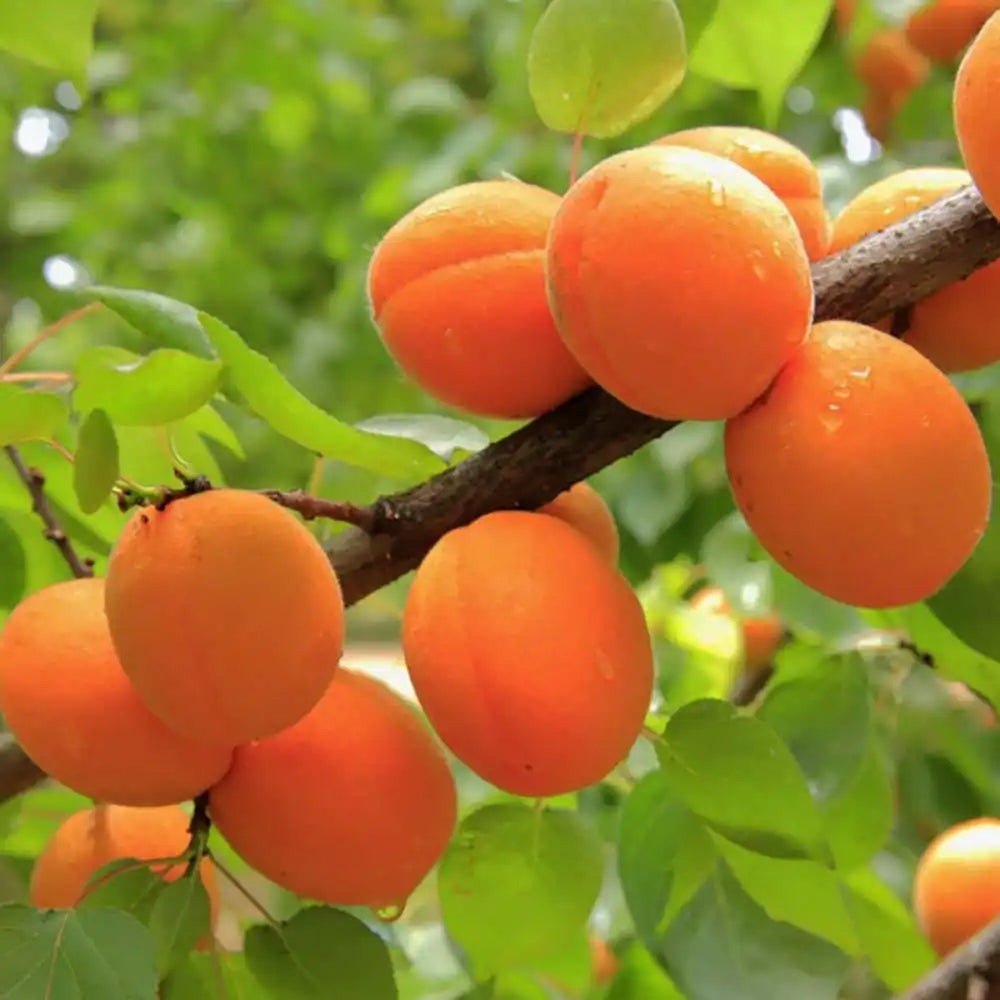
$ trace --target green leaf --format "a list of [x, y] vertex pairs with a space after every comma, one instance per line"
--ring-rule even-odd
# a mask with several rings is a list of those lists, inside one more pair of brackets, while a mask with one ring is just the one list
[[174, 349], [155, 350], [144, 357], [114, 346], [100, 346], [81, 353], [74, 368], [75, 381], [74, 406], [81, 411], [102, 408], [116, 424], [156, 426], [176, 421], [195, 412], [211, 399], [219, 387], [223, 366], [220, 360], [208, 360]]
[[857, 609], [822, 595], [797, 579], [774, 561], [769, 559], [771, 582], [775, 609], [794, 634], [799, 634], [811, 632], [843, 648], [853, 644], [855, 639], [868, 630], [864, 619]]
[[61, 1000], [153, 1000], [156, 994], [157, 979], [153, 945], [146, 928], [126, 913], [111, 909], [59, 910], [34, 910], [24, 904], [0, 905], [0, 995], [7, 1000], [37, 1000], [42, 997]]
[[11, 609], [19, 602], [24, 594], [27, 580], [27, 563], [25, 551], [18, 533], [7, 519], [0, 515], [0, 567], [4, 567], [0, 575], [0, 608]]
[[731, 87], [755, 89], [760, 95], [765, 121], [771, 128], [776, 124], [786, 90], [804, 66], [818, 43], [829, 19], [833, 0], [797, 0], [793, 5], [784, 0], [719, 0], [714, 18], [702, 33], [691, 54], [690, 65], [693, 71]]
[[867, 748], [871, 716], [867, 669], [859, 654], [853, 653], [842, 656], [817, 657], [809, 674], [775, 686], [768, 693], [757, 713], [758, 718], [769, 724], [786, 743], [806, 777], [813, 796], [821, 805], [840, 794], [850, 783], [860, 768]]
[[235, 387], [252, 410], [280, 434], [321, 455], [389, 476], [406, 477], [428, 476], [440, 471], [445, 464], [429, 450], [417, 442], [363, 431], [338, 421], [300, 394], [266, 357], [245, 344], [238, 334], [214, 317], [201, 312], [200, 319], [213, 345], [226, 365], [227, 387]]
[[599, 893], [603, 872], [602, 845], [597, 837], [574, 812], [550, 809], [536, 810], [523, 803], [507, 802], [483, 806], [464, 817], [438, 868], [438, 888], [443, 920], [449, 934], [464, 952], [479, 979], [495, 972], [516, 968], [559, 952], [585, 924]]
[[811, 860], [770, 858], [745, 849], [716, 836], [716, 846], [742, 887], [765, 911], [772, 920], [785, 922], [826, 940], [852, 956], [859, 955], [860, 945], [851, 914], [844, 900], [839, 882], [833, 872]]
[[216, 355], [200, 322], [198, 311], [192, 306], [153, 292], [95, 285], [80, 290], [80, 294], [90, 299], [102, 302], [135, 329], [160, 346], [185, 351], [204, 358], [213, 359]]
[[758, 545], [741, 513], [736, 511], [723, 518], [706, 533], [701, 549], [701, 560], [710, 579], [723, 590], [729, 605], [735, 612], [750, 615], [764, 615], [771, 611], [771, 564], [765, 560], [751, 558], [752, 552]]
[[652, 941], [692, 897], [713, 869], [716, 858], [715, 847], [702, 822], [696, 818], [673, 791], [661, 771], [653, 771], [642, 778], [626, 798], [622, 813], [618, 844], [618, 871], [627, 906], [639, 932], [648, 941]]
[[289, 1000], [358, 1000], [396, 1000], [398, 992], [395, 984], [390, 956], [383, 940], [358, 919], [340, 910], [323, 906], [313, 906], [300, 911], [278, 929], [269, 925], [255, 925], [246, 932], [244, 951], [247, 967], [269, 994]]
[[717, 1000], [721, 997], [738, 997], [742, 1000], [831, 1000], [837, 997], [850, 960], [832, 945], [789, 924], [773, 920], [745, 891], [722, 861], [715, 874], [676, 919], [657, 951], [686, 1000]]
[[687, 57], [683, 25], [674, 0], [588, 0], [553, 0], [534, 28], [528, 54], [528, 82], [532, 99], [542, 121], [551, 129], [606, 138], [616, 136], [652, 115], [683, 82]]
[[211, 934], [209, 897], [201, 878], [196, 875], [183, 877], [165, 885], [157, 897], [149, 917], [149, 927], [156, 946], [157, 967], [161, 977], [173, 969], [194, 947], [197, 943]]
[[169, 974], [160, 987], [160, 1000], [243, 1000], [272, 1000], [276, 997], [286, 997], [288, 993], [273, 993], [266, 990], [251, 974], [241, 953], [219, 951], [217, 955], [193, 953], [185, 957]]
[[418, 441], [425, 445], [445, 462], [451, 463], [456, 455], [463, 457], [481, 450], [490, 443], [489, 437], [479, 428], [459, 420], [435, 414], [384, 414], [359, 422], [354, 426], [368, 432]]
[[687, 704], [671, 718], [658, 751], [666, 781], [691, 809], [724, 836], [753, 850], [778, 857], [809, 857], [826, 862], [829, 854], [824, 838], [821, 814], [810, 795], [802, 773], [790, 751], [771, 728], [759, 719], [739, 714], [734, 707], [720, 700], [704, 700]]
[[[147, 867], [134, 868], [110, 874], [114, 869], [110, 866], [106, 866], [94, 874], [95, 887], [89, 891], [78, 905], [79, 908], [113, 908], [127, 912], [142, 924], [148, 925], [154, 908], [167, 883]], [[113, 863], [117, 867], [128, 863], [127, 859]]]
[[80, 427], [73, 470], [73, 485], [81, 510], [88, 515], [96, 512], [108, 497], [119, 476], [119, 464], [118, 445], [114, 428], [104, 410], [96, 409], [89, 413]]
[[870, 871], [860, 869], [847, 879], [848, 900], [865, 952], [874, 971], [892, 992], [901, 992], [911, 986], [937, 964], [937, 957], [917, 927], [912, 915], [894, 893]]
[[662, 967], [644, 946], [636, 942], [622, 955], [619, 969], [608, 991], [606, 1000], [685, 1000], [668, 977]]
[[81, 89], [85, 89], [87, 67], [93, 48], [93, 29], [98, 7], [97, 0], [0, 0], [0, 48], [40, 66], [71, 78]]
[[68, 410], [62, 398], [51, 393], [27, 389], [15, 384], [0, 384], [0, 446], [35, 439], [52, 439], [67, 420]]

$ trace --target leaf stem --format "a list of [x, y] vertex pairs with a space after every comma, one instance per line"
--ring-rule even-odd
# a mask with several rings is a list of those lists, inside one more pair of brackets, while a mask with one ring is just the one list
[[8, 357], [0, 366], [0, 377], [13, 370], [33, 352], [41, 343], [55, 335], [63, 329], [77, 320], [98, 310], [102, 304], [98, 302], [93, 302], [59, 318], [41, 331], [28, 343]]

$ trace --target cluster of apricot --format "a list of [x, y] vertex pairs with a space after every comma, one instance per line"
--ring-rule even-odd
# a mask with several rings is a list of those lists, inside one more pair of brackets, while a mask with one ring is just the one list
[[[393, 225], [376, 249], [369, 268], [369, 302], [383, 341], [401, 369], [438, 400], [474, 414], [511, 418], [534, 417], [595, 383], [632, 409], [666, 420], [725, 420], [725, 456], [733, 496], [760, 543], [787, 571], [826, 596], [861, 607], [892, 607], [923, 600], [944, 585], [974, 551], [988, 523], [993, 490], [989, 460], [977, 422], [948, 375], [1000, 361], [1000, 263], [994, 263], [920, 301], [900, 316], [869, 325], [837, 320], [815, 323], [811, 264], [975, 181], [989, 204], [1000, 207], [1000, 172], [991, 153], [1000, 125], [991, 95], [1000, 63], [1000, 13], [989, 21], [963, 61], [956, 85], [956, 125], [970, 172], [947, 167], [905, 170], [869, 186], [832, 221], [823, 205], [818, 170], [801, 150], [775, 135], [744, 127], [709, 126], [680, 132], [600, 161], [560, 195], [517, 180], [471, 182], [433, 196]], [[455, 605], [478, 598], [457, 584]], [[411, 605], [422, 606], [419, 575]]]
[[[888, 138], [893, 121], [911, 95], [928, 77], [934, 64], [952, 66], [993, 13], [1000, 9], [1000, 0], [929, 0], [910, 12], [902, 24], [877, 28], [865, 39], [853, 60], [854, 70], [866, 90], [862, 111], [870, 133], [882, 142]], [[838, 30], [846, 35], [850, 32], [856, 16], [856, 0], [836, 0], [835, 13]]]
[[[72, 907], [85, 893], [96, 870], [119, 857], [155, 860], [164, 879], [179, 877], [190, 838], [182, 802], [206, 793], [209, 818], [249, 866], [307, 899], [397, 910], [443, 854], [456, 822], [456, 789], [448, 759], [419, 713], [381, 682], [339, 666], [345, 632], [345, 608], [339, 581], [319, 543], [292, 514], [258, 493], [215, 489], [134, 513], [109, 558], [107, 577], [55, 583], [22, 600], [0, 631], [0, 712], [27, 754], [53, 778], [99, 803], [66, 819], [37, 860], [30, 898], [39, 907]], [[581, 483], [538, 513], [497, 513], [443, 538], [420, 567], [406, 611], [406, 652], [414, 686], [442, 741], [483, 777], [512, 792], [541, 797], [576, 790], [600, 780], [624, 757], [639, 734], [652, 692], [652, 652], [640, 603], [615, 567], [619, 535], [598, 493]], [[201, 874], [214, 894], [211, 860], [204, 860]]]

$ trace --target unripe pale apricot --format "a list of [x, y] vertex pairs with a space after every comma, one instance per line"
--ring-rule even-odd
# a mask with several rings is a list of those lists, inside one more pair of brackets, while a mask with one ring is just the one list
[[615, 520], [607, 504], [598, 492], [586, 482], [581, 481], [557, 496], [554, 500], [540, 508], [539, 512], [558, 518], [580, 531], [603, 556], [613, 565], [617, 564], [620, 550], [620, 538]]
[[341, 667], [323, 698], [303, 720], [280, 734], [236, 749], [232, 769], [210, 793], [210, 815], [216, 826], [245, 861], [270, 880], [302, 896], [332, 904], [381, 907], [401, 906], [441, 856], [452, 834], [456, 819], [456, 789], [446, 758], [419, 714], [381, 681]]
[[427, 392], [440, 401], [474, 414], [503, 418], [535, 417], [585, 388], [590, 381], [560, 340], [545, 296], [544, 249], [549, 225], [560, 203], [559, 195], [520, 181], [496, 180], [464, 184], [429, 198], [397, 222], [380, 241], [369, 264], [368, 289], [371, 310], [385, 346], [401, 369]]
[[743, 126], [710, 125], [688, 129], [670, 134], [656, 141], [653, 145], [680, 145], [721, 156], [734, 162], [759, 178], [782, 200], [798, 226], [809, 258], [815, 261], [825, 256], [831, 233], [831, 221], [823, 203], [820, 177], [817, 168], [804, 152], [783, 138], [759, 129]]
[[699, 150], [667, 145], [642, 147], [617, 154], [599, 163], [576, 182], [567, 193], [550, 229], [547, 258], [549, 296], [563, 340], [595, 381], [629, 407], [665, 419], [720, 419], [736, 414], [760, 394], [805, 336], [812, 316], [813, 292], [809, 263], [795, 220], [777, 196], [759, 179], [732, 161]]
[[1000, 819], [981, 818], [953, 826], [934, 839], [919, 860], [915, 875], [913, 890], [914, 907], [918, 922], [931, 945], [940, 956], [946, 955], [973, 936], [1000, 915]]
[[[772, 614], [760, 617], [740, 617], [739, 621], [743, 642], [743, 659], [745, 670], [752, 672], [757, 671], [771, 663], [773, 656], [781, 642], [784, 631], [780, 618], [776, 615]], [[715, 586], [708, 586], [701, 590], [690, 599], [691, 607], [727, 618], [735, 617], [722, 589]]]
[[204, 742], [232, 746], [272, 734], [298, 721], [317, 703], [333, 676], [341, 655], [344, 632], [344, 607], [339, 583], [320, 544], [293, 515], [262, 495], [236, 490], [213, 490], [174, 501], [161, 511], [144, 507], [133, 514], [111, 554], [104, 600], [112, 639], [124, 669], [151, 710], [178, 733]]
[[752, 531], [771, 556], [798, 579], [831, 598], [859, 607], [884, 608], [920, 601], [935, 593], [964, 563], [979, 542], [989, 519], [992, 488], [991, 470], [981, 433], [963, 397], [947, 378], [915, 349], [876, 329], [844, 320], [820, 323], [759, 402], [725, 426], [726, 465], [733, 494]]
[[[29, 883], [29, 901], [37, 908], [69, 909], [75, 907], [92, 887], [88, 884], [99, 869], [116, 860], [133, 858], [142, 862], [177, 857], [184, 853], [189, 843], [189, 817], [177, 806], [142, 808], [107, 805], [89, 808], [69, 815], [56, 830], [36, 860]], [[200, 864], [199, 872], [209, 896], [213, 926], [218, 913], [219, 895], [213, 864], [206, 858]], [[151, 869], [169, 883], [184, 875], [186, 862], [171, 865], [150, 865]]]
[[0, 631], [0, 708], [7, 727], [31, 759], [54, 779], [81, 794], [102, 801], [134, 806], [154, 806], [181, 802], [203, 792], [226, 772], [231, 758], [230, 748], [203, 744], [176, 734], [148, 709], [117, 660], [104, 613], [105, 580], [92, 578], [55, 583], [33, 593], [15, 608]]
[[962, 60], [955, 79], [953, 106], [955, 128], [963, 160], [992, 215], [1000, 219], [1000, 160], [997, 153], [1000, 136], [1000, 108], [996, 99], [1000, 82], [1000, 11], [992, 15], [975, 38]]
[[[971, 273], [967, 278], [950, 284], [914, 304], [909, 313], [909, 326], [902, 338], [926, 356], [943, 371], [951, 373], [976, 369], [1000, 360], [1000, 328], [996, 325], [1000, 311], [1000, 262], [994, 262]], [[862, 191], [846, 206], [835, 220], [830, 252], [835, 253], [856, 242], [868, 234], [884, 228], [939, 200], [971, 182], [971, 176], [963, 169], [923, 167], [905, 170], [882, 179]], [[888, 329], [889, 320], [877, 323], [880, 329]]]
[[911, 45], [931, 60], [940, 63], [952, 63], [981, 28], [992, 12], [1000, 6], [996, 0], [931, 0], [909, 14], [903, 31]]
[[549, 796], [581, 789], [601, 780], [626, 756], [641, 729], [650, 700], [653, 680], [651, 644], [640, 603], [622, 575], [577, 531], [556, 518], [530, 512], [501, 511], [489, 514], [440, 538], [417, 570], [404, 611], [402, 640], [405, 659], [417, 697], [442, 741], [471, 769], [500, 789], [524, 796]]

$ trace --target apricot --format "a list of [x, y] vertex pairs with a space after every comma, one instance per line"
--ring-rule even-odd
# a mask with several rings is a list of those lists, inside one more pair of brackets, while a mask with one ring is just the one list
[[678, 145], [701, 150], [733, 161], [763, 181], [783, 202], [796, 222], [809, 258], [814, 261], [825, 256], [830, 237], [831, 221], [823, 203], [820, 177], [817, 168], [802, 150], [777, 135], [753, 127], [712, 125], [693, 128], [673, 133], [655, 141], [652, 145]]
[[550, 300], [562, 338], [595, 382], [631, 408], [664, 419], [721, 419], [739, 412], [761, 393], [806, 334], [813, 312], [813, 289], [807, 254], [791, 213], [767, 185], [742, 167], [722, 157], [681, 146], [660, 145], [629, 150], [609, 157], [584, 174], [568, 191], [550, 229], [546, 263]]
[[958, 824], [943, 832], [931, 842], [917, 864], [913, 889], [914, 910], [919, 924], [932, 947], [941, 956], [945, 956], [978, 932], [1000, 915], [1000, 819], [980, 818]]
[[416, 572], [404, 610], [402, 640], [405, 660], [417, 698], [436, 732], [451, 751], [472, 770], [500, 789], [523, 796], [549, 796], [575, 791], [600, 781], [626, 756], [640, 732], [651, 697], [653, 675], [651, 645], [641, 605], [623, 576], [576, 530], [557, 518], [525, 511], [499, 511], [446, 534], [433, 547]]
[[989, 519], [992, 483], [989, 461], [980, 431], [962, 396], [945, 375], [912, 347], [871, 327], [842, 320], [819, 323], [761, 400], [725, 426], [726, 465], [733, 494], [752, 531], [772, 557], [799, 580], [829, 597], [858, 607], [883, 608], [921, 601], [935, 592], [961, 567], [977, 545]]
[[592, 979], [594, 984], [598, 986], [608, 984], [616, 975], [620, 966], [620, 960], [605, 940], [598, 935], [591, 933], [588, 937], [588, 943], [591, 957]]
[[386, 348], [404, 373], [439, 401], [477, 415], [501, 418], [525, 418], [539, 415], [586, 388], [590, 381], [560, 340], [545, 296], [544, 249], [548, 228], [561, 200], [557, 194], [520, 181], [494, 180], [464, 184], [430, 197], [398, 221], [383, 237], [370, 260], [367, 289], [372, 314]]
[[620, 538], [615, 520], [607, 504], [598, 492], [586, 482], [581, 481], [559, 495], [553, 500], [539, 509], [539, 513], [555, 516], [580, 531], [603, 556], [613, 565], [617, 565], [620, 548]]
[[932, 61], [945, 64], [954, 62], [990, 16], [1000, 5], [997, 0], [932, 0], [910, 13], [905, 23], [904, 34], [912, 46]]
[[[909, 311], [909, 323], [903, 339], [922, 353], [943, 371], [951, 373], [976, 369], [1000, 360], [1000, 328], [996, 325], [1000, 311], [1000, 262], [994, 262], [918, 301]], [[835, 220], [830, 252], [835, 253], [875, 231], [882, 229], [939, 200], [971, 182], [971, 176], [963, 169], [924, 167], [908, 169], [884, 178], [866, 188], [847, 204]], [[888, 329], [889, 320], [877, 323], [880, 329]]]
[[339, 582], [320, 544], [295, 516], [262, 495], [236, 490], [213, 490], [171, 502], [163, 511], [142, 507], [127, 523], [110, 557], [104, 600], [112, 639], [124, 670], [149, 708], [173, 730], [191, 739], [230, 747], [272, 734], [296, 722], [316, 704], [332, 678], [341, 655], [344, 633], [344, 606]]
[[834, 0], [834, 16], [836, 27], [838, 32], [843, 35], [848, 33], [853, 23], [855, 15], [856, 0]]
[[124, 672], [115, 654], [104, 611], [105, 580], [93, 578], [54, 583], [29, 595], [13, 611], [0, 631], [0, 708], [7, 727], [30, 758], [51, 777], [79, 793], [98, 800], [134, 806], [167, 805], [195, 797], [221, 777], [230, 765], [231, 753], [227, 747], [205, 745], [176, 734], [149, 710]]
[[321, 701], [296, 725], [270, 738], [237, 748], [230, 773], [210, 792], [210, 815], [216, 826], [240, 857], [265, 877], [298, 895], [332, 904], [381, 907], [402, 906], [444, 851], [456, 825], [456, 790], [447, 760], [419, 713], [379, 680], [341, 667]]
[[[161, 861], [183, 855], [189, 844], [189, 817], [177, 806], [138, 808], [114, 805], [100, 805], [71, 814], [61, 823], [42, 850], [34, 865], [29, 884], [29, 900], [34, 907], [42, 909], [69, 909], [75, 907], [92, 886], [92, 879], [99, 869], [116, 860]], [[200, 864], [199, 872], [209, 896], [213, 927], [218, 914], [219, 892], [213, 865], [206, 857]], [[149, 869], [170, 883], [185, 873], [186, 862], [151, 865]]]
[[930, 61], [910, 44], [902, 30], [894, 28], [883, 28], [871, 33], [855, 60], [854, 66], [857, 76], [871, 91], [893, 100], [897, 107], [902, 105], [908, 95], [922, 83], [930, 73]]
[[956, 75], [953, 98], [954, 123], [962, 158], [986, 204], [995, 217], [1000, 218], [1000, 162], [997, 157], [998, 137], [1000, 133], [1000, 108], [997, 101], [997, 93], [1000, 86], [1000, 11], [990, 17], [965, 53]]
[[[751, 673], [769, 665], [783, 637], [784, 629], [780, 618], [775, 613], [760, 617], [752, 617], [740, 616], [740, 626], [743, 642], [743, 660], [745, 669]], [[701, 590], [691, 598], [690, 604], [692, 608], [698, 609], [727, 618], [735, 617], [722, 589], [715, 586], [708, 586]]]

